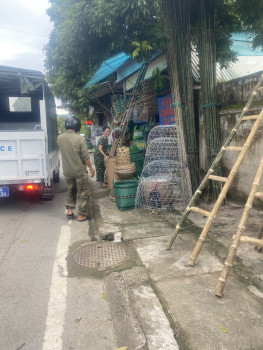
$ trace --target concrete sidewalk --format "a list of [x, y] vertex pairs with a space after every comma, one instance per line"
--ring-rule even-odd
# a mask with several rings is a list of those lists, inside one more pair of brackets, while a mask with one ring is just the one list
[[[206, 218], [193, 213], [169, 251], [165, 247], [178, 220], [179, 214], [165, 212], [155, 215], [136, 210], [122, 211], [118, 210], [115, 203], [109, 199], [109, 190], [102, 189], [92, 178], [91, 184], [93, 203], [93, 219], [90, 225], [90, 234], [93, 241], [110, 240], [123, 247], [126, 253], [126, 259], [120, 263], [105, 270], [103, 275], [117, 346], [122, 347], [128, 346], [128, 350], [171, 350], [175, 349], [186, 350], [263, 350], [263, 254], [256, 251], [254, 246], [242, 243], [238, 250], [238, 254], [226, 284], [222, 299], [215, 296], [215, 287], [217, 282], [243, 210], [240, 206], [230, 203], [222, 207], [211, 230], [194, 267], [186, 266]], [[256, 237], [261, 230], [263, 213], [252, 209], [245, 235]]]

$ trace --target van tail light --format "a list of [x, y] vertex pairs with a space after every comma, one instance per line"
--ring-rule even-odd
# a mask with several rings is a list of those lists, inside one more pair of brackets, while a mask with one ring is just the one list
[[39, 189], [39, 185], [35, 184], [26, 184], [28, 185], [24, 185], [24, 191], [34, 191]]

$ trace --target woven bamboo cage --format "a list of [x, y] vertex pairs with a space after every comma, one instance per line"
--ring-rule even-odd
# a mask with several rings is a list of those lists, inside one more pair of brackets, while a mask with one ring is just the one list
[[122, 95], [115, 95], [114, 97], [113, 95], [112, 105], [114, 113], [114, 115], [118, 114], [119, 113], [124, 112], [127, 106], [127, 100], [124, 99]]
[[108, 182], [108, 186], [111, 190], [113, 187], [113, 180], [117, 180], [117, 174], [115, 172], [115, 167], [117, 163], [117, 158], [115, 157], [111, 157], [106, 160], [105, 161], [106, 173]]
[[144, 80], [141, 84], [141, 91], [145, 93], [151, 94], [155, 93], [154, 85], [154, 81], [152, 80]]

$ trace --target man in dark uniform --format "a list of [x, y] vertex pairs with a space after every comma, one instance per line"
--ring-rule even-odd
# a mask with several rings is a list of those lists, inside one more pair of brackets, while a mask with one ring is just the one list
[[96, 174], [91, 164], [89, 155], [84, 138], [77, 134], [80, 130], [81, 124], [79, 120], [73, 116], [66, 119], [65, 124], [66, 132], [63, 134], [58, 136], [58, 146], [61, 152], [63, 172], [66, 180], [68, 189], [66, 202], [67, 216], [69, 219], [74, 217], [73, 209], [75, 208], [76, 202], [78, 200], [78, 221], [82, 222], [90, 218], [89, 207], [89, 199], [90, 195], [88, 187], [88, 175], [85, 167], [89, 167], [91, 178]]

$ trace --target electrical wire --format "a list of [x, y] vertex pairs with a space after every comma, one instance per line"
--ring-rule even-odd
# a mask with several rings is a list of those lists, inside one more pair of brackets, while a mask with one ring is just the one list
[[12, 28], [4, 27], [0, 26], [0, 29], [8, 30], [18, 32], [20, 33], [33, 35], [35, 36], [48, 38], [50, 36], [38, 34], [30, 32], [28, 32]]

